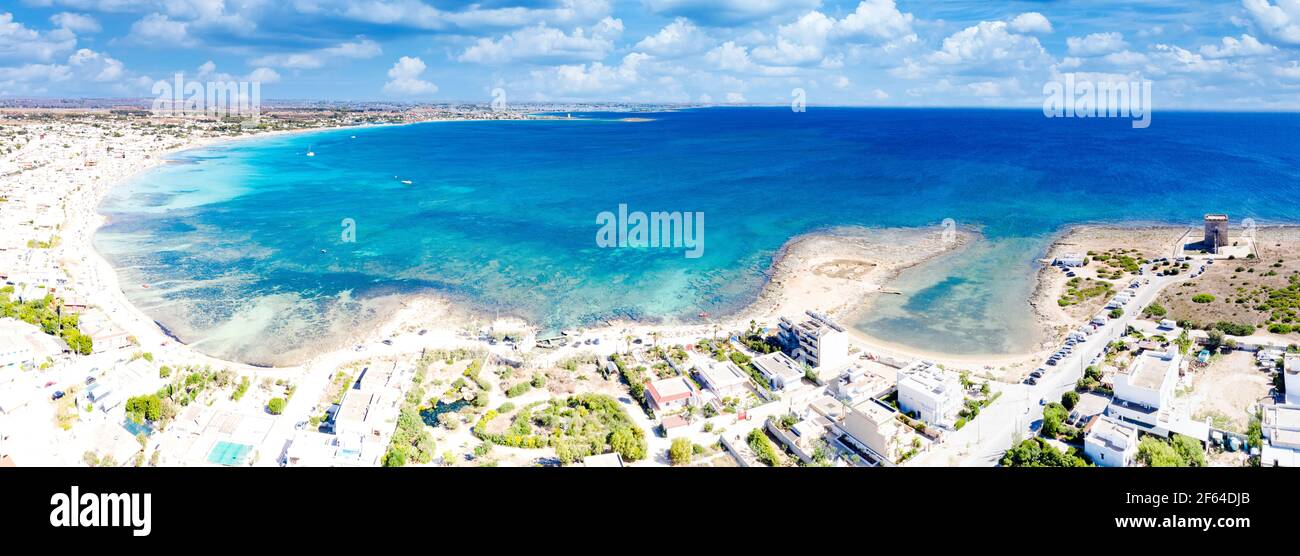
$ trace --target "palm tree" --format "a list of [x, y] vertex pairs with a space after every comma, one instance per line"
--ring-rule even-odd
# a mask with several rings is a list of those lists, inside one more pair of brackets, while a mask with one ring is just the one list
[[628, 355], [631, 355], [631, 350], [630, 346], [633, 339], [633, 337], [630, 333], [625, 336], [625, 341]]
[[651, 337], [653, 338], [653, 347], [658, 348], [658, 342], [661, 336], [661, 331], [656, 330], [651, 333]]

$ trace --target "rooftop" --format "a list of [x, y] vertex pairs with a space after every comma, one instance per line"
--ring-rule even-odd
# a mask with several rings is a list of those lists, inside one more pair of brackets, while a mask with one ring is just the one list
[[647, 386], [647, 389], [653, 398], [659, 402], [668, 402], [691, 397], [694, 392], [694, 387], [688, 382], [686, 378], [679, 376], [675, 376], [650, 382]]
[[1119, 371], [1119, 374], [1128, 375], [1130, 384], [1150, 390], [1159, 390], [1163, 384], [1167, 373], [1170, 367], [1177, 368], [1182, 358], [1175, 352], [1145, 351], [1140, 354], [1125, 368]]
[[1100, 416], [1095, 416], [1087, 428], [1086, 442], [1099, 442], [1112, 451], [1124, 452], [1137, 441], [1138, 432], [1136, 428], [1130, 427]]
[[793, 377], [802, 377], [804, 374], [801, 364], [794, 360], [784, 353], [779, 351], [755, 357], [751, 361], [759, 371], [766, 375], [784, 377], [788, 378]]
[[697, 372], [701, 375], [708, 384], [714, 387], [726, 387], [744, 383], [749, 379], [735, 364], [729, 361], [723, 362], [718, 362], [714, 361], [697, 368]]

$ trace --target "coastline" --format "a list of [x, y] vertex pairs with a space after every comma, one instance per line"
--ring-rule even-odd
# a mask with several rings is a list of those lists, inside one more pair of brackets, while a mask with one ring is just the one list
[[[878, 228], [840, 227], [802, 233], [787, 240], [772, 258], [757, 296], [744, 306], [705, 322], [650, 322], [615, 320], [585, 330], [615, 338], [618, 332], [678, 337], [707, 335], [709, 330], [735, 330], [747, 328], [750, 320], [773, 327], [778, 317], [799, 318], [806, 309], [824, 312], [833, 318], [849, 320], [870, 309], [872, 296], [886, 294], [890, 283], [903, 271], [932, 260], [960, 252], [983, 237], [975, 230], [958, 230], [952, 245], [942, 248], [935, 245], [939, 228]], [[430, 292], [396, 294], [389, 309], [367, 320], [368, 326], [327, 345], [303, 351], [307, 354], [285, 365], [267, 366], [217, 358], [168, 335], [162, 326], [128, 301], [109, 262], [93, 247], [92, 236], [108, 219], [97, 208], [111, 190], [160, 165], [179, 153], [233, 142], [309, 133], [339, 132], [350, 129], [398, 126], [449, 120], [405, 123], [355, 125], [276, 131], [229, 137], [196, 138], [152, 153], [150, 158], [127, 161], [127, 169], [93, 187], [90, 218], [69, 218], [80, 224], [68, 239], [81, 247], [89, 246], [101, 284], [86, 295], [113, 300], [105, 312], [122, 316], [112, 320], [146, 345], [175, 346], [186, 357], [221, 366], [258, 370], [303, 368], [318, 361], [360, 357], [352, 345], [375, 345], [397, 331], [433, 330], [467, 339], [470, 325], [492, 322], [492, 316], [448, 295]], [[958, 365], [983, 365], [987, 371], [997, 367], [1018, 367], [1042, 353], [1042, 348], [1028, 353], [996, 354], [956, 354], [888, 342], [846, 325], [855, 344], [862, 349], [899, 358], [921, 358]], [[1078, 323], [1051, 313], [1048, 266], [1036, 270], [1034, 291], [1028, 301], [1047, 343]], [[1073, 224], [1055, 233], [1047, 257], [1077, 234], [1092, 229], [1136, 230], [1170, 226], [1151, 223], [1103, 224]], [[845, 276], [819, 276], [819, 265], [828, 265]], [[874, 236], [885, 236], [889, 241], [869, 241]], [[892, 244], [903, 248], [881, 251]]]

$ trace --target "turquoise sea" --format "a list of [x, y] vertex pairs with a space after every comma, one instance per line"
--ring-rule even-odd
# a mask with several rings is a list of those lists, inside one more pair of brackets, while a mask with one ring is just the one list
[[[1037, 110], [811, 108], [800, 114], [785, 108], [716, 108], [645, 114], [574, 114], [574, 120], [451, 122], [329, 131], [240, 141], [191, 151], [115, 190], [100, 208], [112, 221], [96, 235], [95, 247], [115, 265], [129, 298], [175, 335], [213, 355], [258, 363], [284, 363], [369, 325], [397, 299], [412, 293], [437, 292], [481, 309], [522, 316], [549, 328], [597, 323], [610, 318], [690, 321], [703, 311], [719, 315], [753, 301], [776, 251], [793, 235], [841, 225], [937, 227], [946, 218], [980, 230], [986, 239], [965, 252], [904, 272], [897, 285], [905, 295], [882, 297], [856, 326], [878, 338], [932, 350], [962, 353], [1014, 353], [1037, 343], [1028, 304], [1035, 259], [1063, 227], [1076, 223], [1161, 222], [1193, 224], [1211, 210], [1265, 223], [1300, 222], [1300, 114], [1156, 113], [1148, 129], [1133, 129], [1121, 119], [1047, 119]], [[617, 210], [620, 202], [635, 211], [697, 211], [706, 214], [704, 256], [690, 260], [681, 249], [601, 249], [595, 243], [597, 213]], [[344, 242], [345, 218], [355, 222], [355, 242]]]

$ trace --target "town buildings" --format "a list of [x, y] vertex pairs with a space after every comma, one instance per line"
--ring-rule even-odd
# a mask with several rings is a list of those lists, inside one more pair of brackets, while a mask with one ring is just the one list
[[1085, 433], [1084, 452], [1095, 465], [1109, 467], [1126, 467], [1132, 464], [1137, 454], [1138, 440], [1138, 430], [1133, 427], [1103, 416], [1095, 416], [1087, 427]]
[[958, 378], [928, 362], [918, 361], [899, 371], [897, 380], [899, 408], [905, 413], [913, 415], [930, 425], [946, 425], [953, 421], [962, 404], [964, 398]]
[[820, 374], [825, 370], [835, 370], [847, 366], [849, 362], [848, 350], [849, 340], [847, 332], [827, 317], [815, 312], [807, 311], [808, 319], [796, 324], [783, 316], [779, 322], [779, 338], [793, 359], [808, 365]]

